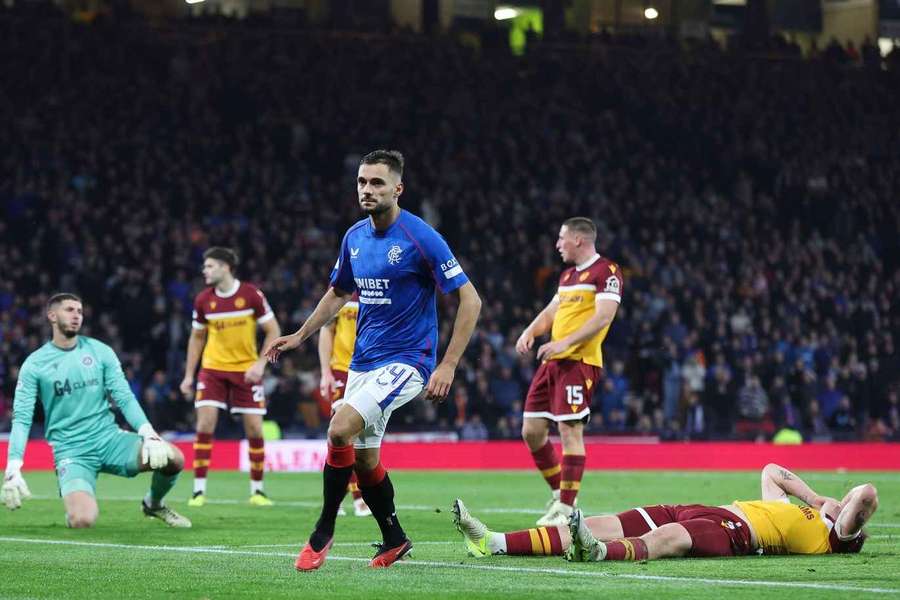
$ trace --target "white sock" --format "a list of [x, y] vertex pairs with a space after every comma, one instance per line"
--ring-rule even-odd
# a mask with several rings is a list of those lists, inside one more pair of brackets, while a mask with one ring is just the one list
[[250, 480], [250, 486], [251, 494], [255, 494], [257, 492], [263, 492], [263, 480], [255, 481], [257, 480]]
[[194, 491], [195, 495], [198, 492], [202, 494], [206, 494], [206, 478], [194, 478]]
[[507, 552], [506, 536], [502, 533], [488, 532], [487, 537], [486, 546], [491, 554], [506, 554]]
[[552, 490], [552, 496], [554, 500], [560, 500], [560, 493], [561, 495], [560, 489], [554, 489], [556, 490]]

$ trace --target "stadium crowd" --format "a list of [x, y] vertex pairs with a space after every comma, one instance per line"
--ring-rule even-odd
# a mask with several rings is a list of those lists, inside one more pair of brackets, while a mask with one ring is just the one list
[[[669, 43], [532, 46], [524, 57], [415, 35], [375, 36], [317, 31], [303, 35], [233, 22], [169, 24], [157, 30], [142, 23], [81, 25], [43, 14], [40, 27], [26, 27], [29, 15], [0, 11], [0, 50], [7, 58], [0, 95], [0, 265], [0, 432], [7, 429], [19, 364], [48, 337], [42, 307], [53, 290], [76, 291], [87, 301], [86, 332], [111, 344], [121, 356], [132, 387], [159, 430], [191, 432], [192, 406], [178, 394], [202, 252], [211, 244], [232, 245], [243, 256], [238, 275], [262, 287], [286, 332], [296, 330], [323, 291], [345, 228], [359, 218], [353, 182], [359, 157], [376, 146], [400, 149], [407, 156], [405, 206], [430, 221], [448, 240], [485, 301], [481, 319], [448, 401], [435, 408], [422, 401], [394, 416], [393, 430], [455, 431], [464, 439], [519, 437], [522, 405], [536, 361], [515, 353], [517, 335], [552, 296], [561, 264], [554, 246], [559, 225], [567, 216], [588, 215], [600, 223], [600, 251], [625, 269], [625, 297], [603, 348], [607, 375], [595, 398], [589, 433], [654, 434], [666, 439], [770, 439], [780, 428], [799, 430], [806, 439], [900, 439], [900, 201], [900, 117], [895, 98], [900, 72], [891, 62], [836, 60], [824, 51], [816, 60], [750, 58], [709, 43], [682, 48]], [[325, 423], [317, 393], [318, 362], [312, 341], [267, 373], [270, 414], [288, 434], [322, 435]], [[442, 318], [441, 342], [446, 343], [452, 319]], [[446, 298], [439, 311], [455, 310]]]

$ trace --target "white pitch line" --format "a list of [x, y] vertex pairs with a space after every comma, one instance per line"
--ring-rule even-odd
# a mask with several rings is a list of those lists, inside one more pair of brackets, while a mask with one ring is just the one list
[[[273, 544], [245, 545], [237, 546], [237, 548], [269, 548], [286, 547], [301, 548], [306, 542], [297, 542], [289, 544]], [[415, 546], [428, 545], [462, 545], [462, 542], [448, 541], [417, 541], [413, 541]], [[361, 542], [337, 542], [332, 544], [333, 547], [371, 547], [373, 543]]]
[[[880, 594], [900, 594], [900, 588], [857, 587], [848, 585], [807, 582], [785, 582], [758, 580], [727, 580], [719, 579], [645, 575], [552, 568], [509, 567], [428, 561], [404, 560], [396, 564], [406, 567], [411, 566], [504, 572], [545, 574], [565, 576], [628, 579], [670, 583], [715, 585], [720, 586], [778, 587]], [[238, 555], [264, 557], [294, 557], [294, 553], [270, 553], [241, 550], [230, 550], [215, 548], [138, 545], [92, 542], [84, 542], [8, 537], [0, 537], [0, 541], [14, 543], [56, 545], [140, 550], [145, 551], [180, 552], [185, 553]], [[329, 555], [328, 560], [356, 562], [370, 562], [367, 558], [345, 557]]]
[[[515, 514], [543, 514], [545, 510], [522, 508], [485, 508], [478, 511], [482, 513]], [[282, 506], [306, 508], [321, 508], [322, 501], [300, 501], [280, 500], [274, 499], [276, 506]], [[439, 508], [444, 512], [445, 508], [432, 505], [398, 505], [397, 510], [422, 511], [434, 511]], [[105, 496], [101, 495], [97, 497], [100, 502], [107, 501], [117, 501], [138, 502], [144, 498], [140, 496]], [[216, 505], [244, 505], [249, 503], [243, 500], [229, 499], [207, 499], [205, 503]], [[31, 500], [59, 500], [59, 496], [41, 495], [32, 495]], [[450, 512], [449, 503], [445, 511]], [[183, 501], [175, 500], [176, 504]], [[172, 501], [167, 498], [167, 502]]]

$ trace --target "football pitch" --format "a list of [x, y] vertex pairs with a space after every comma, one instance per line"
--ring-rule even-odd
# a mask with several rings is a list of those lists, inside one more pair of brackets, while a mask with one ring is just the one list
[[[140, 515], [139, 501], [149, 485], [149, 474], [128, 480], [101, 474], [98, 490], [100, 517], [92, 530], [67, 530], [52, 472], [24, 473], [34, 496], [19, 512], [0, 511], [0, 598], [356, 598], [363, 599], [498, 598], [546, 600], [550, 598], [757, 598], [761, 595], [798, 598], [900, 597], [900, 473], [799, 473], [821, 494], [839, 496], [852, 485], [870, 481], [879, 489], [880, 507], [868, 529], [870, 537], [860, 555], [663, 560], [646, 563], [569, 564], [559, 557], [468, 557], [451, 521], [450, 503], [461, 496], [472, 512], [494, 530], [524, 529], [534, 524], [550, 494], [537, 472], [392, 472], [401, 521], [414, 544], [412, 557], [386, 570], [371, 570], [366, 564], [374, 553], [370, 543], [381, 539], [373, 518], [339, 517], [334, 547], [325, 566], [313, 573], [297, 573], [292, 562], [317, 518], [321, 494], [320, 474], [266, 474], [266, 488], [277, 505], [265, 508], [249, 506], [246, 473], [210, 472], [208, 505], [200, 509], [186, 507], [192, 477], [184, 475], [168, 498], [170, 505], [193, 520], [193, 529], [175, 530]], [[679, 472], [591, 471], [586, 473], [578, 503], [589, 515], [657, 503], [722, 503], [759, 497], [758, 472]]]

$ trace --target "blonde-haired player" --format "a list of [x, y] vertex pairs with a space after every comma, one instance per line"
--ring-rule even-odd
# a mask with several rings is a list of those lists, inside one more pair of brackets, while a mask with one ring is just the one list
[[[565, 555], [569, 561], [588, 562], [608, 560], [640, 560], [677, 557], [725, 557], [758, 554], [798, 554], [859, 553], [867, 537], [862, 529], [878, 508], [877, 490], [870, 484], [857, 485], [848, 491], [840, 501], [817, 493], [797, 475], [776, 464], [768, 464], [761, 472], [761, 499], [714, 506], [696, 504], [645, 506], [616, 514], [585, 518], [579, 510], [575, 510], [567, 526], [545, 527], [506, 533], [493, 533], [469, 512], [459, 499], [453, 506], [455, 524], [464, 537], [469, 554], [475, 556], [497, 554], [520, 555]], [[806, 505], [791, 504], [789, 495], [798, 499]]]

